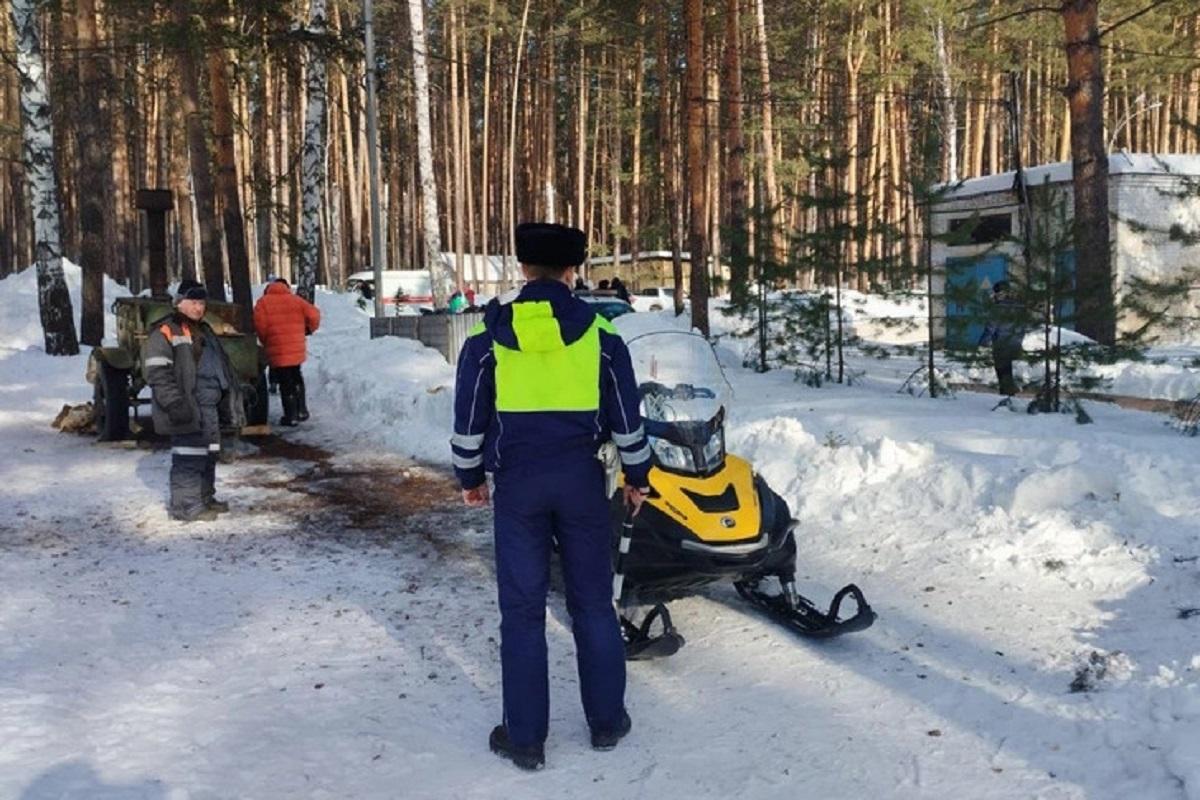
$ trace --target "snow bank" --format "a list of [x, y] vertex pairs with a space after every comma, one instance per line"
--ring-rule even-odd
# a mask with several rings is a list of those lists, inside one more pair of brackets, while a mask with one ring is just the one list
[[357, 295], [320, 290], [316, 299], [322, 314], [321, 329], [309, 339], [309, 358], [304, 371], [312, 412], [358, 442], [437, 464], [449, 464], [450, 454], [448, 441], [452, 425], [454, 370], [439, 353], [414, 340], [392, 337], [369, 339], [370, 308], [359, 308]]
[[[31, 266], [0, 281], [0, 348], [16, 350], [33, 349], [44, 350], [44, 337], [40, 319], [36, 267]], [[106, 276], [104, 280], [105, 328], [105, 341], [113, 341], [116, 335], [115, 318], [110, 308], [114, 298], [130, 295], [125, 287]], [[80, 267], [64, 259], [63, 268], [71, 299], [73, 312], [78, 330], [82, 303], [81, 294], [82, 272]]]
[[[171, 526], [162, 508], [169, 454], [98, 447], [47, 428], [56, 402], [88, 397], [81, 361], [43, 356], [31, 272], [0, 282], [0, 447], [21, 457], [0, 462], [0, 649], [11, 653], [0, 688], [0, 714], [12, 744], [0, 753], [0, 796], [50, 793], [37, 775], [82, 754], [105, 782], [134, 787], [154, 776], [181, 796], [386, 796], [401, 784], [411, 796], [726, 797], [1084, 797], [1200, 798], [1200, 626], [1181, 612], [1196, 605], [1200, 493], [1197, 441], [1176, 436], [1155, 416], [1097, 406], [1095, 426], [1076, 426], [1069, 416], [991, 412], [996, 398], [964, 392], [953, 400], [918, 400], [872, 381], [812, 389], [783, 371], [755, 375], [717, 347], [736, 394], [727, 429], [729, 450], [747, 459], [788, 502], [799, 523], [798, 588], [821, 603], [846, 581], [859, 584], [880, 616], [872, 630], [834, 642], [807, 643], [745, 611], [729, 586], [716, 585], [671, 606], [688, 646], [670, 661], [630, 667], [631, 747], [615, 760], [590, 751], [577, 703], [566, 617], [556, 593], [548, 620], [554, 666], [552, 735], [546, 773], [523, 777], [487, 753], [485, 738], [500, 709], [487, 517], [439, 517], [420, 535], [398, 526], [387, 545], [357, 551], [343, 529], [315, 529], [303, 504], [290, 516], [287, 494], [314, 474], [293, 460], [244, 460], [219, 473], [236, 511], [210, 527]], [[282, 437], [318, 440], [338, 457], [384, 478], [407, 468], [387, 450], [446, 465], [454, 369], [435, 352], [406, 339], [368, 339], [368, 315], [351, 296], [321, 292], [323, 326], [309, 341], [308, 383], [313, 420]], [[625, 315], [615, 323], [624, 336], [689, 325], [669, 313]], [[729, 321], [714, 313], [713, 329], [729, 331]], [[304, 528], [317, 536], [300, 550]]]

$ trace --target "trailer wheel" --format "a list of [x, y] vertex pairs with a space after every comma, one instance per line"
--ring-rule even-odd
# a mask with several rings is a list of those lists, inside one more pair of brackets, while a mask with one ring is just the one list
[[129, 436], [129, 372], [101, 362], [95, 379], [93, 410], [98, 441], [117, 441], [125, 439]]
[[247, 397], [247, 420], [249, 425], [263, 425], [267, 423], [269, 412], [269, 386], [265, 370], [260, 370], [256, 382], [253, 387], [253, 399]]

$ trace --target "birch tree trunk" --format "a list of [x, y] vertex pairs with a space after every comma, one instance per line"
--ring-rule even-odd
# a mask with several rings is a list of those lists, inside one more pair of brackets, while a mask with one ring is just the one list
[[[326, 59], [319, 43], [309, 46], [309, 58], [305, 76], [306, 98], [302, 163], [300, 242], [296, 277], [297, 293], [311, 302], [314, 298], [318, 264], [322, 247], [322, 237], [320, 217], [325, 198], [327, 96]], [[308, 30], [313, 37], [324, 38], [327, 30], [326, 0], [310, 0]]]
[[110, 168], [112, 148], [106, 87], [108, 74], [106, 53], [96, 50], [98, 36], [95, 1], [79, 0], [77, 7], [77, 27], [80, 118], [76, 126], [81, 188], [79, 200], [81, 231], [80, 265], [82, 273], [80, 339], [83, 344], [99, 347], [104, 335], [104, 276], [111, 271], [110, 257], [112, 253], [106, 235], [111, 228], [106, 219], [106, 207], [113, 195], [113, 182]]
[[42, 0], [12, 0], [11, 14], [17, 51], [17, 69], [19, 81], [23, 156], [30, 195], [32, 216], [34, 221], [34, 250], [37, 264], [38, 300], [46, 353], [50, 355], [76, 355], [79, 351], [70, 296], [63, 271], [60, 238], [60, 219], [54, 157], [52, 121], [38, 18], [43, 5]]
[[942, 142], [945, 153], [945, 170], [944, 177], [947, 182], [954, 183], [958, 181], [957, 144], [957, 118], [952, 79], [950, 73], [950, 64], [945, 42], [944, 23], [940, 18], [935, 26], [935, 41], [939, 71], [938, 76], [941, 90], [943, 134]]
[[430, 114], [429, 80], [426, 56], [426, 35], [424, 23], [423, 0], [408, 0], [412, 45], [414, 84], [414, 96], [418, 138], [418, 156], [423, 214], [423, 236], [426, 267], [431, 275], [431, 285], [435, 307], [443, 308], [452, 290], [453, 273], [444, 266], [441, 259], [441, 244], [437, 187], [433, 159]]

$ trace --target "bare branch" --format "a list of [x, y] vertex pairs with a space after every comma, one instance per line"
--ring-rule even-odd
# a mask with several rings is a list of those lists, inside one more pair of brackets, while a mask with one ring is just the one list
[[1097, 39], [1101, 38], [1118, 28], [1138, 18], [1160, 6], [1174, 2], [1177, 0], [1155, 0], [1147, 6], [1107, 26], [1097, 34]]
[[1031, 14], [1045, 12], [1059, 14], [1062, 10], [1062, 6], [1042, 6], [1031, 6], [1007, 13], [966, 27], [964, 30], [972, 30], [997, 24], [1010, 19], [1025, 16]]

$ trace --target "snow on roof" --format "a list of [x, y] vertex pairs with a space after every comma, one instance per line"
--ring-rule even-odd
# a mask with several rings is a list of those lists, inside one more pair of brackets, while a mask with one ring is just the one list
[[[1200, 176], [1200, 155], [1127, 153], [1123, 151], [1109, 155], [1109, 174], [1171, 175]], [[949, 188], [942, 201], [988, 194], [1006, 192], [1013, 188], [1015, 172], [1009, 171], [965, 180], [955, 184], [939, 184], [935, 189]], [[1054, 184], [1070, 182], [1072, 175], [1071, 162], [1057, 162], [1024, 169], [1026, 184], [1034, 186], [1047, 182]]]
[[[638, 255], [639, 260], [664, 259], [672, 259], [674, 254], [673, 251], [661, 250], [655, 251], [641, 251]], [[589, 258], [587, 263], [593, 266], [610, 264], [614, 261], [612, 256], [601, 256]], [[630, 263], [632, 260], [632, 253], [622, 253], [619, 257], [619, 263]], [[680, 254], [682, 260], [690, 260], [690, 253], [685, 251]]]
[[[462, 272], [466, 279], [471, 280], [475, 274], [479, 280], [487, 282], [498, 282], [504, 279], [503, 271], [504, 255], [488, 255], [485, 260], [484, 256], [480, 254], [464, 253], [462, 259]], [[456, 252], [442, 252], [441, 257], [444, 264], [453, 270], [456, 266]], [[509, 280], [518, 274], [518, 267], [515, 258], [509, 257]]]

